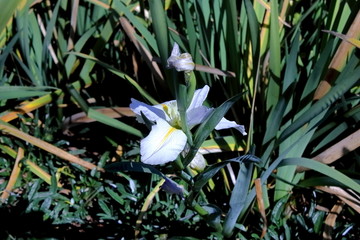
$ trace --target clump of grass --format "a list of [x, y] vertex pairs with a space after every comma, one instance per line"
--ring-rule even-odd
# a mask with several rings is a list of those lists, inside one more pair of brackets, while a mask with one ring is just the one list
[[[188, 237], [192, 239], [200, 238], [278, 239], [329, 238], [356, 239], [360, 237], [357, 217], [359, 210], [359, 126], [359, 56], [360, 19], [358, 2], [324, 1], [221, 1], [94, 1], [75, 1], [40, 2], [16, 1], [1, 3], [5, 13], [0, 18], [0, 162], [1, 216], [1, 225], [6, 226], [0, 235], [5, 238], [33, 236], [43, 237], [58, 236], [57, 228], [82, 236], [81, 232], [98, 230], [98, 237], [155, 238]], [[216, 109], [216, 115], [195, 129], [185, 129], [189, 144], [203, 152], [208, 165], [202, 172], [191, 171], [187, 166], [196, 152], [178, 158], [178, 165], [150, 166], [141, 163], [139, 141], [149, 134], [149, 128], [137, 123], [129, 106], [132, 97], [153, 105], [176, 98], [180, 107], [186, 107], [193, 91], [208, 84], [211, 89], [205, 105]], [[196, 70], [190, 77], [166, 68], [166, 62], [175, 41], [183, 52], [191, 53]], [[243, 137], [233, 130], [213, 131], [215, 122], [224, 116], [245, 126], [248, 135]], [[24, 227], [22, 232], [15, 231], [20, 222], [5, 222], [5, 215], [24, 220], [23, 227], [32, 221], [25, 216], [40, 216], [38, 221], [52, 231], [45, 234], [33, 227]], [[165, 183], [183, 187], [184, 195], [165, 193], [160, 186]]]

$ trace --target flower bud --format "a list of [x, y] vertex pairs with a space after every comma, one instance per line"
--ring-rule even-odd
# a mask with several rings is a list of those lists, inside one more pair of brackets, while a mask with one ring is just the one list
[[205, 169], [206, 165], [206, 161], [202, 154], [201, 155], [198, 151], [198, 154], [197, 152], [194, 158], [190, 163], [190, 168], [193, 168], [191, 169], [198, 171], [196, 172], [201, 172]]
[[193, 71], [195, 67], [195, 65], [192, 59], [192, 57], [189, 53], [185, 53], [181, 54], [180, 51], [179, 47], [177, 43], [174, 43], [174, 45], [170, 56], [167, 61], [168, 65], [166, 66], [169, 68], [174, 68], [178, 71]]

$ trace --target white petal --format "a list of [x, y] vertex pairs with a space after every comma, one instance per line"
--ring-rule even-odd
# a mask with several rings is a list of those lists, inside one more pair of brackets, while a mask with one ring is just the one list
[[169, 178], [165, 178], [165, 182], [164, 183], [161, 187], [162, 189], [168, 193], [173, 194], [177, 194], [183, 197], [184, 189], [184, 187], [176, 182]]
[[171, 55], [167, 60], [167, 67], [170, 68], [174, 67], [175, 62], [177, 61], [179, 56], [180, 56], [180, 49], [178, 44], [176, 43], [175, 42], [172, 50]]
[[171, 51], [171, 56], [174, 56], [179, 57], [181, 53], [180, 54], [180, 49], [178, 44], [175, 42], [173, 46], [172, 53]]
[[153, 106], [156, 108], [162, 109], [161, 110], [166, 113], [165, 116], [165, 120], [169, 122], [174, 119], [177, 118], [179, 118], [179, 114], [177, 106], [177, 101], [175, 100], [171, 100], [158, 105]]
[[207, 85], [206, 85], [201, 89], [199, 89], [194, 92], [194, 95], [189, 107], [188, 110], [189, 112], [192, 109], [197, 108], [203, 105], [203, 103], [205, 100], [208, 94], [209, 90], [209, 86]]
[[131, 101], [132, 101], [130, 105], [131, 110], [137, 115], [138, 115], [138, 121], [142, 122], [140, 123], [144, 123], [144, 122], [141, 117], [141, 111], [149, 120], [154, 121], [158, 120], [159, 118], [166, 119], [165, 112], [160, 109], [149, 105], [132, 98]]
[[190, 129], [196, 125], [197, 125], [203, 122], [209, 115], [213, 110], [213, 108], [209, 108], [204, 106], [201, 106], [196, 108], [188, 110], [187, 113], [186, 118], [187, 116], [187, 123]]
[[199, 172], [201, 172], [205, 169], [206, 165], [206, 161], [202, 154], [198, 152], [197, 152], [195, 156], [191, 162], [190, 163], [190, 167], [195, 170]]
[[195, 66], [194, 61], [193, 63], [192, 57], [189, 53], [185, 53], [181, 54], [180, 49], [177, 43], [174, 43], [173, 49], [172, 50], [171, 55], [167, 60], [167, 67], [170, 68], [174, 68], [178, 71], [190, 71], [194, 70]]
[[158, 119], [156, 124], [152, 126], [152, 129], [149, 135], [141, 141], [140, 149], [141, 155], [141, 161], [147, 164], [156, 165], [163, 164], [169, 162], [174, 161], [185, 147], [187, 141], [187, 137], [182, 131], [172, 127], [164, 120], [160, 118]]
[[225, 118], [222, 118], [220, 122], [219, 122], [215, 128], [217, 130], [232, 128], [234, 128], [241, 132], [243, 135], [247, 135], [246, 130], [245, 132], [245, 127], [243, 125], [239, 125], [234, 121], [230, 121]]
[[178, 71], [190, 71], [194, 70], [195, 66], [194, 61], [193, 63], [192, 56], [188, 53], [182, 53], [177, 59], [177, 60], [172, 63], [172, 66]]

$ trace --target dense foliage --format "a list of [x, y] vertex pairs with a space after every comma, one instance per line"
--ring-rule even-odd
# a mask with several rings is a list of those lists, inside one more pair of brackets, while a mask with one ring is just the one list
[[[1, 0], [0, 33], [0, 239], [41, 238], [142, 239], [360, 239], [360, 154], [359, 106], [360, 55], [360, 2], [355, 0], [342, 1], [318, 0], [307, 1], [219, 0], [206, 1], [202, 0], [123, 0], [51, 1]], [[176, 160], [162, 164], [149, 165], [143, 163], [144, 139], [160, 124], [142, 113], [136, 115], [130, 106], [133, 98], [152, 106], [175, 99], [177, 124], [172, 130], [186, 136], [186, 146]], [[192, 99], [197, 97], [196, 89], [204, 89], [210, 87], [204, 106], [209, 113], [197, 126], [190, 126], [187, 120]], [[190, 53], [195, 64], [194, 71], [177, 71], [166, 66], [175, 42], [182, 52]], [[224, 117], [246, 127], [246, 136], [234, 129], [213, 130]], [[206, 168], [197, 168], [189, 164], [198, 155], [206, 159]], [[153, 144], [162, 147], [166, 140], [160, 139]], [[163, 104], [164, 112], [173, 111]]]

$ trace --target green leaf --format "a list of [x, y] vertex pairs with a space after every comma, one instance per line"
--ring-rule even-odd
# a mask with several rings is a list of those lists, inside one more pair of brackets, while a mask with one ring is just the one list
[[110, 188], [109, 187], [105, 187], [105, 191], [116, 201], [121, 205], [125, 204], [124, 203], [124, 199], [117, 193]]
[[182, 196], [183, 192], [183, 188], [175, 182], [169, 178], [164, 175], [164, 174], [154, 167], [150, 165], [142, 163], [143, 162], [116, 162], [107, 165], [104, 167], [106, 171], [111, 172], [137, 172], [154, 174], [159, 176], [165, 179], [165, 182], [162, 187], [166, 192], [176, 194]]
[[306, 104], [309, 105], [312, 103], [307, 99], [311, 96], [312, 96], [321, 79], [322, 75], [326, 69], [327, 65], [327, 61], [329, 60], [330, 56], [334, 43], [334, 41], [329, 41], [326, 45], [324, 49], [320, 54], [320, 57], [319, 57], [311, 71], [310, 75], [308, 79], [305, 83], [305, 86], [301, 96], [301, 100], [304, 101], [306, 100]]
[[0, 76], [2, 77], [4, 72], [5, 66], [5, 62], [7, 58], [12, 51], [14, 46], [17, 42], [19, 40], [20, 34], [18, 33], [16, 33], [12, 38], [10, 42], [8, 42], [6, 46], [2, 49], [2, 51], [0, 55]]
[[242, 94], [239, 94], [229, 99], [219, 106], [218, 108], [214, 109], [207, 119], [201, 124], [195, 133], [194, 142], [194, 144], [197, 148], [201, 146], [201, 145], [209, 135], [215, 128], [216, 126], [221, 120], [225, 115], [230, 108], [235, 102], [239, 100]]
[[[59, 0], [58, 0], [52, 12], [51, 18], [47, 25], [46, 29], [46, 33], [45, 37], [43, 41], [42, 52], [42, 57], [43, 63], [41, 64], [47, 64], [46, 60], [45, 62], [46, 57], [45, 56], [49, 54], [48, 46], [50, 45], [50, 42], [53, 35], [53, 33], [58, 15], [60, 4], [63, 1]], [[39, 72], [43, 71], [42, 70], [42, 66], [39, 66]]]
[[353, 56], [343, 71], [339, 76], [336, 81], [336, 85], [322, 98], [312, 105], [311, 108], [306, 111], [288, 127], [281, 133], [279, 140], [280, 142], [283, 141], [300, 128], [313, 119], [328, 108], [332, 104], [346, 92], [358, 82], [360, 74], [360, 67], [352, 69], [358, 63], [358, 59]]
[[99, 200], [99, 205], [104, 212], [107, 216], [111, 216], [112, 214], [112, 212], [105, 202], [104, 200]]
[[228, 51], [227, 56], [229, 59], [230, 64], [232, 64], [232, 68], [235, 72], [236, 75], [239, 76], [239, 70], [240, 72], [239, 63], [239, 46], [238, 37], [237, 35], [239, 27], [238, 26], [237, 1], [233, 0], [229, 0], [227, 1], [223, 1], [224, 8], [225, 6], [224, 12], [227, 21], [226, 22], [227, 26], [226, 37], [226, 41], [225, 39], [228, 49], [229, 47], [229, 53]]
[[360, 193], [360, 184], [359, 184], [349, 177], [335, 169], [317, 161], [311, 159], [303, 158], [288, 158], [283, 160], [280, 164], [280, 166], [293, 165], [302, 166], [316, 171], [334, 179], [335, 180], [339, 182], [348, 188], [350, 188], [359, 193]]
[[345, 122], [339, 123], [333, 122], [326, 126], [328, 131], [323, 133], [323, 135], [319, 135], [318, 138], [320, 139], [316, 140], [313, 138], [312, 141], [316, 141], [316, 145], [312, 152], [313, 153], [324, 147], [334, 141], [334, 139], [335, 139], [343, 133], [347, 131], [349, 128], [349, 124]]
[[259, 59], [260, 50], [260, 46], [259, 41], [260, 43], [259, 34], [259, 24], [253, 7], [250, 1], [251, 0], [246, 0], [244, 1], [248, 18], [250, 33], [251, 40], [251, 44], [253, 51], [253, 59], [254, 64], [253, 69], [254, 73], [253, 76], [255, 77], [257, 70], [257, 61], [255, 60]]
[[286, 56], [286, 66], [283, 83], [282, 90], [282, 94], [284, 94], [288, 88], [294, 84], [297, 79], [298, 75], [297, 64], [299, 51], [300, 43], [300, 32], [301, 31], [297, 30], [294, 37], [289, 55]]
[[287, 202], [287, 198], [283, 198], [276, 202], [276, 203], [273, 208], [271, 212], [271, 222], [275, 223], [277, 226], [281, 226], [281, 222], [283, 219], [283, 211], [285, 207]]
[[312, 220], [314, 224], [314, 231], [316, 234], [320, 234], [323, 228], [324, 222], [325, 222], [324, 219], [326, 212], [324, 211], [317, 211], [314, 215], [313, 217], [312, 215]]
[[9, 1], [1, 0], [0, 3], [2, 14], [0, 14], [0, 32], [1, 34], [9, 21], [12, 17], [20, 3], [24, 1], [20, 0], [17, 0]]
[[184, 160], [184, 165], [186, 166], [189, 164], [196, 154], [196, 153], [202, 144], [210, 134], [225, 115], [232, 105], [240, 98], [242, 94], [238, 94], [224, 102], [222, 105], [212, 111], [212, 112], [208, 117], [198, 128], [194, 135], [194, 143], [189, 152], [186, 156]]
[[277, 0], [271, 0], [270, 27], [270, 57], [269, 63], [270, 71], [270, 78], [269, 83], [266, 100], [266, 109], [268, 110], [274, 106], [277, 102], [279, 98], [280, 94], [280, 83], [279, 85], [281, 74], [281, 66], [280, 43], [280, 33], [278, 21], [278, 4]]
[[48, 92], [57, 88], [49, 87], [35, 87], [15, 86], [0, 86], [0, 100], [9, 99], [16, 99], [27, 98], [36, 96], [40, 96], [50, 93]]
[[74, 52], [70, 52], [67, 54], [73, 54], [80, 57], [90, 60], [102, 66], [107, 70], [113, 73], [123, 79], [126, 80], [138, 90], [140, 94], [152, 104], [154, 105], [158, 104], [158, 102], [152, 98], [150, 94], [149, 94], [134, 80], [126, 74], [116, 69], [108, 64], [103, 62], [92, 56], [86, 54]]
[[238, 218], [241, 212], [245, 205], [245, 202], [247, 198], [250, 185], [252, 181], [253, 168], [253, 164], [242, 163], [239, 170], [235, 185], [232, 191], [230, 201], [229, 203], [230, 207], [229, 211], [226, 216], [224, 223], [223, 232], [226, 237], [230, 237], [231, 236]]
[[163, 5], [162, 0], [150, 0], [149, 2], [151, 15], [153, 20], [152, 25], [156, 36], [156, 40], [160, 55], [161, 61], [163, 66], [167, 66], [167, 60], [170, 55], [169, 52], [169, 46], [168, 33], [167, 22]]
[[88, 106], [86, 102], [80, 95], [77, 90], [70, 85], [69, 86], [69, 91], [72, 96], [80, 106], [85, 113], [86, 113], [88, 117], [96, 120], [102, 123], [118, 129], [123, 131], [134, 135], [139, 137], [143, 137], [143, 134], [138, 130], [129, 125], [122, 122], [116, 119], [112, 118], [93, 109]]
[[192, 4], [188, 1], [183, 1], [183, 5], [185, 21], [186, 23], [187, 37], [189, 40], [190, 52], [195, 62], [198, 60], [197, 57], [198, 55], [196, 51], [197, 49], [198, 35], [195, 29], [194, 20], [192, 15], [190, 12], [190, 8]]
[[186, 119], [187, 119], [186, 114], [186, 109], [188, 108], [187, 101], [187, 89], [185, 85], [181, 84], [180, 83], [177, 87], [177, 95], [176, 97], [178, 110], [180, 115], [181, 121], [181, 127], [185, 134], [186, 134], [188, 141], [188, 142], [191, 146], [193, 142], [192, 140], [192, 136], [190, 132], [190, 130], [186, 123], [187, 122]]
[[[270, 165], [267, 167], [265, 171], [261, 173], [260, 180], [261, 178], [261, 184], [264, 184], [271, 175], [287, 155], [296, 147], [305, 139], [309, 136], [306, 134], [307, 135], [302, 135], [287, 148], [282, 152], [280, 154], [276, 159], [272, 161]], [[253, 187], [249, 193], [245, 203], [244, 202], [245, 207], [243, 208], [244, 210], [240, 213], [242, 218], [247, 211], [254, 199], [256, 194], [255, 187]], [[267, 163], [263, 160], [267, 160], [268, 157], [264, 158], [265, 157], [262, 157], [263, 161], [263, 163], [261, 167], [265, 167]], [[272, 143], [266, 151], [272, 152], [271, 151], [272, 148], [273, 150]], [[269, 156], [270, 154], [269, 152], [264, 155]]]
[[279, 100], [274, 108], [272, 109], [266, 122], [266, 130], [265, 135], [263, 139], [263, 146], [271, 140], [275, 140], [276, 137], [278, 132], [281, 125], [285, 110], [288, 105], [288, 98], [287, 98], [283, 95]]
[[[110, 39], [114, 34], [114, 24], [115, 19], [116, 17], [116, 21], [118, 16], [116, 14], [112, 14], [106, 19], [108, 20], [104, 23], [106, 24], [101, 25], [99, 36], [97, 36], [97, 41], [87, 49], [90, 49], [90, 53], [91, 57], [97, 56], [102, 54], [102, 52]], [[95, 65], [95, 62], [88, 59], [87, 58], [84, 64], [83, 64], [80, 72], [80, 76], [83, 81], [85, 85], [91, 85], [93, 80], [91, 76], [91, 72]], [[94, 9], [99, 10], [99, 7]], [[89, 45], [89, 42], [85, 43]], [[115, 2], [119, 2], [121, 1], [117, 1]]]
[[205, 216], [205, 218], [208, 224], [214, 228], [215, 228], [217, 232], [220, 232], [222, 230], [221, 221], [221, 217], [222, 213], [221, 209], [217, 206], [213, 204], [208, 204], [203, 206], [202, 206], [209, 214]]
[[220, 169], [224, 168], [227, 164], [232, 163], [247, 163], [251, 162], [258, 163], [262, 160], [253, 155], [244, 155], [239, 157], [231, 159], [225, 160], [221, 162], [208, 166], [204, 171], [194, 177], [194, 185], [192, 189], [193, 193], [191, 194], [199, 192], [205, 185]]
[[332, 178], [327, 176], [321, 176], [317, 177], [310, 177], [300, 181], [298, 185], [301, 187], [306, 187], [323, 186], [336, 186], [345, 187], [345, 186]]
[[[94, 26], [88, 30], [79, 38], [74, 47], [74, 50], [77, 52], [81, 52], [86, 43], [89, 41], [90, 37], [94, 34], [98, 27], [99, 26]], [[67, 77], [69, 77], [74, 69], [73, 70], [76, 60], [76, 55], [69, 54], [68, 58], [66, 60], [65, 64], [65, 68], [67, 75]]]
[[123, 131], [134, 135], [139, 137], [143, 137], [143, 134], [138, 130], [129, 125], [124, 123], [120, 121], [109, 117], [91, 108], [90, 108], [87, 113], [88, 117], [89, 117], [98, 121], [102, 123], [113, 127]]
[[122, 2], [123, 1], [115, 1], [113, 5], [114, 8], [118, 11], [120, 15], [125, 14], [125, 15], [132, 24], [141, 34], [143, 38], [147, 41], [149, 45], [154, 51], [158, 56], [159, 54], [159, 50], [155, 39], [151, 32], [148, 30], [147, 26], [144, 26], [139, 20]]

